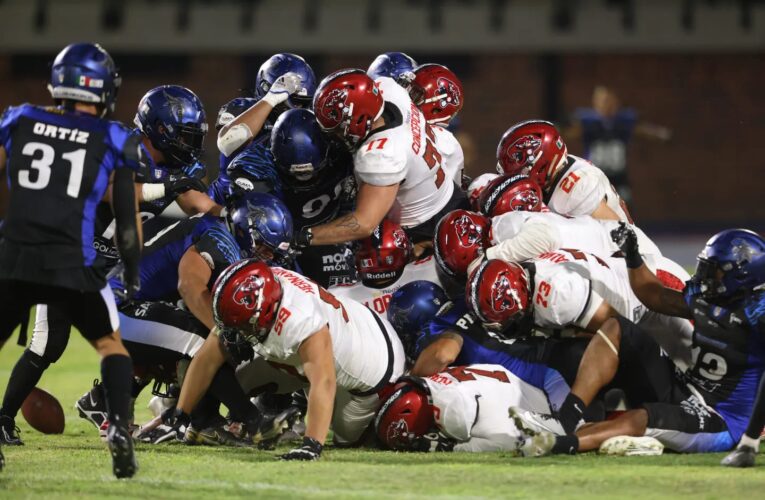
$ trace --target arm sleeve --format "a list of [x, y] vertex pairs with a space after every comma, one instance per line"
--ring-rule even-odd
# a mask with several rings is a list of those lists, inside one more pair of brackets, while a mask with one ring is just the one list
[[518, 262], [530, 259], [547, 252], [560, 248], [560, 234], [558, 229], [552, 225], [537, 219], [522, 225], [519, 232], [513, 237], [505, 240], [486, 250], [487, 259], [500, 259], [509, 262]]
[[140, 257], [140, 244], [136, 220], [134, 181], [134, 173], [128, 168], [118, 168], [114, 173], [113, 191], [112, 198], [113, 208], [116, 224], [116, 242], [127, 271], [137, 277]]
[[368, 184], [376, 186], [388, 186], [402, 182], [406, 176], [406, 154], [396, 150], [393, 144], [389, 144], [388, 147], [381, 150], [375, 149], [367, 151], [363, 145], [355, 155], [355, 172], [359, 179]]

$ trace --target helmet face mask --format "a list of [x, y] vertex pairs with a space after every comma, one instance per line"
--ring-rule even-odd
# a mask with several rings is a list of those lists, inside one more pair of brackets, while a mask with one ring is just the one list
[[390, 449], [405, 451], [413, 450], [417, 439], [429, 432], [435, 424], [430, 396], [423, 387], [416, 385], [411, 381], [407, 380], [398, 383], [394, 388], [393, 392], [382, 404], [375, 419], [375, 428], [378, 437], [383, 444]]
[[416, 68], [412, 74], [413, 78], [407, 88], [413, 102], [423, 113], [428, 123], [446, 125], [459, 113], [463, 106], [464, 92], [461, 82], [454, 73], [444, 66], [436, 64], [425, 64]]
[[294, 256], [290, 248], [293, 232], [292, 217], [284, 203], [273, 195], [254, 192], [247, 192], [235, 200], [227, 215], [226, 220], [229, 229], [242, 251], [251, 257], [256, 256], [275, 265], [288, 265]]

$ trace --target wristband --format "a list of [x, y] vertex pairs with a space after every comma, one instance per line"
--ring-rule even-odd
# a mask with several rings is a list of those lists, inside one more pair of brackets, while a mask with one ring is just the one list
[[160, 183], [143, 183], [141, 189], [143, 201], [148, 202], [157, 200], [165, 197], [165, 192], [166, 192], [164, 184]]
[[275, 107], [279, 104], [283, 103], [285, 101], [289, 98], [289, 93], [285, 90], [277, 93], [273, 92], [268, 92], [261, 100], [267, 103], [273, 107]]

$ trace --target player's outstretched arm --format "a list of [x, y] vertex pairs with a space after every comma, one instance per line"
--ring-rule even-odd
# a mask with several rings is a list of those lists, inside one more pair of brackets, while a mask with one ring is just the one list
[[209, 213], [216, 216], [220, 216], [221, 211], [223, 207], [214, 202], [205, 192], [201, 192], [197, 190], [189, 190], [177, 196], [176, 200], [183, 212], [190, 216], [202, 213], [206, 214]]
[[458, 334], [451, 332], [444, 332], [434, 341], [429, 344], [421, 353], [418, 357], [411, 371], [412, 375], [424, 377], [430, 376], [445, 370], [451, 364], [455, 361], [461, 350], [463, 342], [462, 337]]
[[394, 203], [398, 189], [398, 184], [386, 186], [376, 186], [362, 182], [359, 187], [356, 208], [353, 212], [338, 218], [328, 223], [313, 227], [300, 233], [296, 242], [298, 246], [335, 244], [358, 240], [369, 236], [390, 210]]
[[197, 319], [210, 329], [214, 326], [212, 299], [208, 286], [212, 273], [210, 267], [195, 248], [191, 247], [184, 254], [180, 261], [178, 270], [179, 274], [178, 290], [180, 295], [187, 307]]
[[260, 132], [268, 116], [274, 107], [288, 99], [290, 95], [300, 90], [302, 83], [300, 76], [295, 73], [289, 72], [279, 77], [270, 88], [266, 96], [222, 128], [219, 133], [217, 143], [219, 149], [225, 156], [229, 156], [247, 143]]
[[647, 307], [653, 311], [667, 315], [691, 319], [692, 315], [690, 310], [685, 301], [682, 293], [666, 287], [663, 284], [645, 264], [639, 251], [637, 236], [633, 229], [622, 222], [619, 227], [611, 232], [612, 239], [620, 248], [624, 254], [631, 286], [638, 299]]
[[187, 415], [192, 411], [201, 398], [207, 391], [216, 373], [225, 362], [225, 355], [219, 337], [217, 328], [214, 328], [191, 362], [185, 376], [176, 408]]
[[298, 351], [306, 377], [310, 385], [307, 410], [308, 416], [305, 435], [323, 444], [329, 429], [333, 411], [336, 389], [336, 377], [331, 336], [327, 325], [318, 332], [312, 335], [302, 343]]

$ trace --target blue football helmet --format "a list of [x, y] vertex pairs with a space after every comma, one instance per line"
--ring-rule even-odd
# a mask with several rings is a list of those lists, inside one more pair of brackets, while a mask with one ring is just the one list
[[402, 52], [386, 52], [378, 56], [371, 64], [367, 70], [367, 74], [371, 79], [375, 80], [381, 77], [390, 77], [398, 82], [405, 73], [412, 73], [417, 65], [413, 58]]
[[730, 229], [719, 232], [710, 239], [697, 258], [697, 267], [691, 281], [697, 283], [702, 296], [706, 298], [728, 298], [735, 295], [752, 291], [755, 287], [765, 284], [765, 239], [753, 231], [742, 229]]
[[165, 161], [169, 167], [178, 168], [197, 162], [204, 152], [203, 143], [208, 128], [204, 108], [200, 99], [189, 89], [176, 85], [163, 85], [147, 92], [140, 101], [134, 122], [141, 132], [148, 137], [154, 147], [165, 155]]
[[311, 108], [313, 97], [317, 87], [316, 77], [312, 69], [301, 56], [289, 53], [279, 53], [272, 56], [261, 65], [256, 76], [254, 95], [258, 98], [264, 97], [277, 79], [285, 73], [294, 72], [302, 78], [302, 88], [295, 94], [289, 97], [286, 102], [289, 108]]
[[280, 265], [287, 265], [291, 260], [290, 244], [293, 236], [293, 227], [292, 216], [283, 202], [274, 196], [266, 193], [250, 192], [236, 199], [226, 215], [226, 221], [229, 229], [235, 238], [241, 249], [251, 257], [256, 257], [271, 264]]
[[52, 64], [50, 81], [48, 87], [53, 100], [68, 100], [99, 104], [104, 106], [104, 114], [114, 112], [118, 90], [121, 84], [121, 78], [111, 56], [98, 44], [86, 43], [70, 44], [59, 53]]
[[312, 111], [305, 109], [292, 109], [282, 114], [276, 122], [271, 135], [271, 150], [276, 165], [283, 180], [297, 190], [308, 190], [314, 187], [320, 179], [321, 172], [327, 167], [329, 147], [322, 135], [320, 127]]
[[426, 323], [434, 318], [439, 311], [449, 300], [442, 288], [436, 284], [426, 280], [418, 280], [406, 284], [393, 293], [388, 305], [387, 318], [398, 334], [407, 351], [410, 351], [416, 339], [418, 332], [424, 327]]

